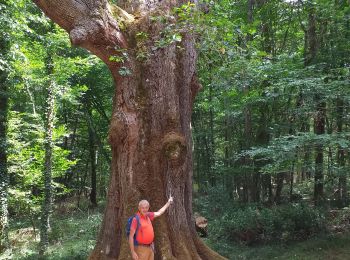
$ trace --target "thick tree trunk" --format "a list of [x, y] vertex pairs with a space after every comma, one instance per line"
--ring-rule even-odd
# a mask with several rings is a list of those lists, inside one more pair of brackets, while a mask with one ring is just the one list
[[[129, 24], [122, 35], [115, 20], [112, 16], [107, 1], [76, 1], [66, 0], [56, 5], [57, 1], [36, 0], [37, 5], [44, 10], [47, 15], [69, 32], [72, 42], [88, 49], [100, 57], [108, 66], [117, 85], [114, 100], [114, 105], [109, 134], [109, 138], [112, 148], [112, 169], [105, 213], [96, 247], [90, 255], [90, 259], [131, 259], [129, 247], [125, 235], [125, 228], [127, 217], [133, 215], [137, 208], [137, 204], [140, 199], [148, 199], [151, 203], [151, 210], [156, 210], [164, 204], [170, 193], [175, 197], [174, 204], [165, 215], [155, 221], [156, 241], [156, 259], [223, 259], [219, 255], [207, 248], [196, 234], [192, 210], [192, 167], [191, 116], [193, 100], [199, 88], [195, 74], [196, 55], [193, 38], [187, 33], [183, 32], [181, 46], [172, 43], [162, 48], [148, 48], [149, 59], [142, 62], [136, 60], [138, 43], [135, 35], [143, 31], [149, 35], [149, 44], [154, 46], [153, 40], [158, 37], [164, 25], [156, 21], [152, 21], [147, 14]], [[148, 5], [155, 8], [159, 1], [143, 1], [143, 4], [132, 7], [146, 14]], [[110, 61], [110, 56], [120, 56], [122, 52], [127, 52], [127, 58], [121, 63]], [[172, 5], [179, 4], [180, 0], [162, 3], [161, 12], [167, 12]], [[130, 1], [121, 1], [126, 4]]]

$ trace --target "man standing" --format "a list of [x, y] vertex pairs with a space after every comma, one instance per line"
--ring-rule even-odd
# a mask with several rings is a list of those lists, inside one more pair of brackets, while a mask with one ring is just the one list
[[[171, 195], [168, 202], [160, 209], [156, 212], [148, 212], [149, 208], [149, 202], [146, 200], [140, 200], [138, 207], [138, 212], [133, 219], [131, 224], [129, 238], [129, 243], [133, 260], [154, 260], [154, 246], [153, 242], [154, 238], [154, 232], [152, 222], [155, 218], [160, 216], [163, 214], [173, 201], [173, 197]], [[137, 228], [136, 243], [134, 243], [134, 236]]]

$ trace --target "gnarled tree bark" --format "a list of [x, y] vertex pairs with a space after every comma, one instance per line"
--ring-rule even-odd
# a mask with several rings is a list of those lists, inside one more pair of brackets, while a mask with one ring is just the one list
[[[87, 49], [102, 59], [109, 67], [116, 84], [113, 113], [110, 126], [109, 138], [112, 148], [112, 170], [105, 213], [97, 243], [89, 259], [131, 259], [124, 229], [127, 217], [133, 214], [140, 199], [149, 199], [152, 209], [157, 209], [163, 205], [170, 193], [174, 196], [175, 202], [165, 216], [155, 222], [156, 239], [156, 259], [224, 259], [205, 246], [196, 234], [192, 212], [192, 181], [191, 116], [193, 100], [199, 88], [195, 73], [196, 54], [193, 37], [187, 32], [183, 31], [180, 46], [173, 42], [159, 48], [150, 47], [159, 36], [165, 25], [150, 16], [165, 16], [173, 7], [188, 1], [155, 1], [151, 0], [141, 1], [119, 1], [120, 8], [110, 6], [107, 0], [33, 0], [47, 15], [47, 16], [67, 31], [73, 44]], [[149, 36], [145, 40], [147, 59], [140, 62], [137, 57], [140, 41], [136, 36], [142, 33]], [[113, 10], [129, 19], [130, 23], [126, 23], [125, 27], [122, 31], [118, 25], [118, 17], [113, 17]], [[120, 57], [123, 52], [123, 62], [116, 62], [112, 57]], [[128, 14], [124, 10], [133, 13], [134, 17]]]

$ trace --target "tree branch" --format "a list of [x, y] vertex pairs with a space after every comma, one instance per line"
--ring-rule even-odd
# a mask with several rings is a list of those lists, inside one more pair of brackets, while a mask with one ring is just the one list
[[126, 48], [126, 42], [123, 35], [120, 31], [116, 20], [111, 13], [109, 4], [107, 0], [52, 0], [32, 0], [49, 18], [68, 32], [73, 45], [84, 47], [98, 56], [108, 64], [110, 56], [114, 54], [116, 47], [122, 48]]

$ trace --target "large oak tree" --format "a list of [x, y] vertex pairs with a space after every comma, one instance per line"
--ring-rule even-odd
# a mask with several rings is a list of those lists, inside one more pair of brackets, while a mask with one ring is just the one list
[[170, 193], [174, 196], [175, 202], [166, 215], [156, 222], [156, 259], [224, 259], [208, 248], [197, 236], [192, 215], [192, 159], [191, 116], [193, 101], [199, 87], [195, 74], [196, 54], [193, 37], [185, 27], [172, 36], [169, 24], [176, 25], [176, 17], [170, 14], [172, 9], [187, 2], [170, 0], [165, 1], [145, 0], [130, 1], [126, 0], [118, 1], [118, 6], [110, 4], [107, 0], [34, 0], [38, 7], [42, 9], [46, 15], [69, 33], [72, 44], [85, 48], [102, 59], [108, 66], [116, 84], [109, 134], [109, 138], [112, 149], [112, 168], [106, 209], [98, 241], [89, 259], [131, 259], [124, 229], [127, 217], [133, 214], [139, 200], [144, 198], [150, 200], [152, 209], [157, 209], [163, 205]]

